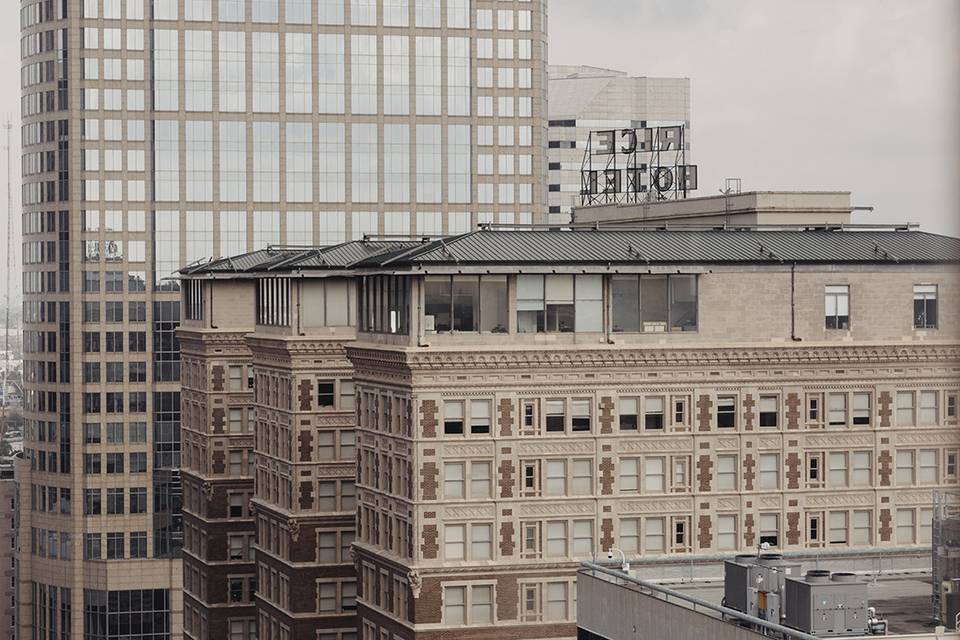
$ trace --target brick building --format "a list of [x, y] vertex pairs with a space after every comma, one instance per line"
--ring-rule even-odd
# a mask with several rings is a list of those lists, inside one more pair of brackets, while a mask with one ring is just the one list
[[16, 640], [18, 633], [16, 625], [16, 595], [17, 563], [16, 559], [18, 536], [18, 521], [19, 505], [18, 486], [14, 471], [14, 459], [0, 459], [0, 636]]
[[[295, 638], [296, 612], [320, 628], [346, 629], [355, 612], [360, 638], [372, 639], [573, 637], [576, 563], [611, 548], [646, 557], [744, 552], [765, 541], [778, 550], [928, 548], [932, 489], [957, 485], [957, 405], [960, 388], [960, 240], [913, 231], [710, 231], [620, 230], [556, 232], [477, 232], [419, 244], [356, 242], [310, 251], [263, 251], [190, 269], [184, 273], [184, 344], [210, 340], [211, 348], [189, 347], [196, 388], [228, 387], [232, 368], [252, 363], [254, 396], [236, 395], [257, 420], [254, 462], [257, 489], [248, 521], [256, 524], [259, 628]], [[229, 466], [232, 435], [185, 433], [202, 464]], [[219, 489], [194, 485], [186, 473], [187, 500], [230, 505]], [[357, 528], [350, 559], [343, 538], [355, 511]], [[346, 454], [357, 454], [355, 483]], [[342, 444], [354, 418], [357, 433]]]

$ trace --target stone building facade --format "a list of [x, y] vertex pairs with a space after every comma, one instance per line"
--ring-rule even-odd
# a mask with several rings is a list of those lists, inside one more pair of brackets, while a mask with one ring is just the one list
[[[219, 297], [223, 287], [243, 287], [255, 301], [238, 320], [256, 325], [246, 338], [254, 360], [256, 419], [299, 459], [320, 457], [315, 444], [327, 429], [314, 402], [320, 384], [351, 378], [355, 416], [356, 485], [337, 484], [311, 463], [286, 476], [283, 456], [255, 451], [258, 481], [297, 509], [311, 508], [346, 523], [348, 507], [355, 500], [356, 601], [334, 577], [320, 577], [295, 597], [330, 625], [355, 604], [359, 638], [396, 639], [573, 637], [576, 567], [580, 561], [612, 549], [645, 557], [746, 552], [765, 542], [777, 549], [924, 549], [930, 542], [931, 490], [958, 483], [960, 363], [960, 241], [917, 232], [791, 231], [686, 231], [485, 232], [414, 245], [372, 247], [360, 242], [334, 249], [353, 258], [324, 258], [325, 251], [255, 254], [187, 271], [185, 291]], [[319, 288], [345, 276], [357, 287], [355, 334], [320, 323]], [[286, 345], [302, 345], [302, 369], [279, 347], [260, 355], [269, 334]], [[295, 563], [277, 562], [260, 541], [256, 561], [287, 576]], [[305, 525], [277, 519], [278, 535], [304, 538]], [[258, 518], [275, 510], [259, 493], [254, 502]], [[195, 321], [206, 324], [213, 305], [199, 305]], [[349, 428], [350, 414], [332, 412], [334, 424]], [[273, 609], [266, 596], [257, 599], [259, 616]], [[267, 369], [295, 371], [268, 381]], [[344, 338], [331, 348], [330, 335]]]

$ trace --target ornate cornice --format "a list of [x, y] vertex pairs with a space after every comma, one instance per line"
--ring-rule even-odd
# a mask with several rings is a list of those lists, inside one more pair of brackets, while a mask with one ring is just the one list
[[393, 349], [376, 349], [351, 345], [346, 346], [347, 355], [359, 372], [430, 370], [478, 370], [501, 369], [602, 368], [727, 367], [734, 366], [875, 364], [946, 363], [960, 366], [960, 344], [944, 344], [938, 345], [918, 344], [914, 345], [841, 345], [745, 347], [637, 348], [614, 346], [607, 348], [566, 346], [559, 348], [484, 350], [436, 350], [408, 351]]

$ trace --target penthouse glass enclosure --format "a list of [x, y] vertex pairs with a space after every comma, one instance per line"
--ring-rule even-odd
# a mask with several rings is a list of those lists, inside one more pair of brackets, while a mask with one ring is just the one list
[[[697, 276], [690, 274], [636, 275], [573, 274], [461, 275], [423, 275], [422, 327], [425, 333], [554, 333], [595, 332], [642, 333], [696, 331], [698, 318], [698, 295]], [[360, 290], [361, 330], [366, 332], [406, 334], [410, 307], [410, 276], [369, 276], [362, 278]]]

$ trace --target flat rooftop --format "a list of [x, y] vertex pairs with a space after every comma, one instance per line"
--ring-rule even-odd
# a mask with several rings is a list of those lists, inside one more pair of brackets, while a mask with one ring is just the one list
[[[916, 634], [932, 632], [935, 626], [932, 620], [932, 589], [929, 576], [909, 576], [880, 578], [875, 581], [865, 576], [868, 584], [868, 605], [876, 608], [878, 617], [889, 621], [889, 635], [904, 634]], [[660, 583], [665, 586], [719, 605], [724, 595], [724, 588], [722, 580], [702, 583]]]

